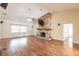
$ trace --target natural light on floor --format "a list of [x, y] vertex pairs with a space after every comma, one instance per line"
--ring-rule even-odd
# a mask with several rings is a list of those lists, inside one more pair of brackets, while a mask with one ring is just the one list
[[25, 47], [27, 44], [27, 38], [22, 38], [20, 39], [15, 40], [17, 39], [15, 39], [11, 40], [10, 45], [10, 49], [13, 50], [14, 53], [17, 49], [18, 47], [19, 49]]

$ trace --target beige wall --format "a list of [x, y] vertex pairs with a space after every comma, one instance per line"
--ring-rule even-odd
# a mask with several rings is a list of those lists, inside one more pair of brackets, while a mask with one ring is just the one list
[[[1, 6], [0, 8], [0, 22], [1, 20]], [[0, 38], [1, 36], [1, 23], [0, 25]]]
[[[51, 17], [52, 21], [51, 19], [52, 26], [51, 26], [53, 30], [52, 29], [52, 34], [51, 34], [53, 38], [60, 40], [63, 40], [63, 24], [72, 23], [74, 27], [73, 32], [73, 36], [74, 40], [73, 38], [74, 42], [79, 43], [79, 11], [68, 11], [66, 12], [61, 12], [53, 13], [52, 15], [52, 19]], [[58, 26], [58, 23], [60, 23], [60, 26]]]

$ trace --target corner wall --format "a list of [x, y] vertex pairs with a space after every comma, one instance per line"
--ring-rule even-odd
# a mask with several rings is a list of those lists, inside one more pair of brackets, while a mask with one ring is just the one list
[[[72, 23], [74, 27], [73, 28], [73, 39], [74, 43], [79, 43], [79, 11], [68, 11], [66, 12], [61, 12], [53, 13], [52, 15], [52, 19], [51, 17], [52, 21], [51, 19], [52, 26], [51, 26], [53, 30], [52, 29], [52, 34], [51, 34], [53, 38], [59, 40], [63, 40], [63, 24]], [[60, 26], [57, 25], [60, 24]]]

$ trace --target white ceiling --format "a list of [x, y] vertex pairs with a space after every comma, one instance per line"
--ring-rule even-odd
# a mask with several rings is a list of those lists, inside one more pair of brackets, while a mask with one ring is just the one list
[[[18, 19], [26, 19], [27, 16], [28, 18], [28, 8], [31, 8], [30, 15], [32, 18], [38, 18], [48, 12], [55, 12], [68, 11], [79, 11], [79, 4], [78, 3], [72, 4], [74, 3], [67, 4], [69, 3], [62, 3], [64, 4], [58, 3], [34, 3], [36, 4], [32, 3], [9, 3], [7, 8], [5, 12], [6, 12], [8, 17], [13, 19], [17, 18]], [[40, 9], [43, 9], [41, 12]]]
[[[32, 4], [28, 3], [27, 4], [23, 3], [9, 3], [7, 8], [6, 11], [7, 14], [9, 18], [14, 18], [23, 19], [27, 19], [25, 18], [29, 17], [29, 7], [31, 9], [30, 12], [30, 17], [34, 18], [38, 18], [46, 13], [47, 13], [47, 11], [41, 7], [36, 4]], [[43, 9], [43, 11], [40, 11], [40, 9]]]

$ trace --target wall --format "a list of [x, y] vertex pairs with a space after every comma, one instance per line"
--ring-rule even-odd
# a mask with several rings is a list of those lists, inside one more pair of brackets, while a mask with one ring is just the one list
[[[2, 28], [1, 33], [1, 38], [7, 38], [14, 37], [23, 36], [32, 35], [33, 34], [32, 27], [32, 23], [30, 22], [25, 21], [27, 22], [23, 22], [19, 20], [19, 22], [16, 18], [15, 20], [13, 19], [5, 19], [4, 17], [3, 21], [5, 22], [1, 25], [1, 30]], [[12, 33], [11, 30], [11, 25], [13, 24], [26, 25], [24, 26], [28, 27], [28, 29], [27, 33]], [[23, 20], [24, 20], [24, 19], [23, 18]]]
[[[0, 8], [0, 22], [1, 20], [1, 6]], [[1, 23], [0, 25], [0, 38], [1, 36]]]
[[[65, 12], [61, 12], [53, 13], [52, 15], [52, 19], [51, 17], [52, 21], [51, 19], [52, 26], [51, 26], [53, 30], [52, 29], [52, 34], [51, 34], [54, 39], [63, 40], [63, 24], [72, 23], [74, 27], [73, 30], [73, 39], [74, 43], [79, 43], [79, 11], [69, 11]], [[60, 23], [60, 26], [58, 26], [58, 23]]]
[[38, 25], [38, 20], [36, 19], [33, 23], [33, 35], [37, 36], [37, 32], [39, 31], [37, 31]]

